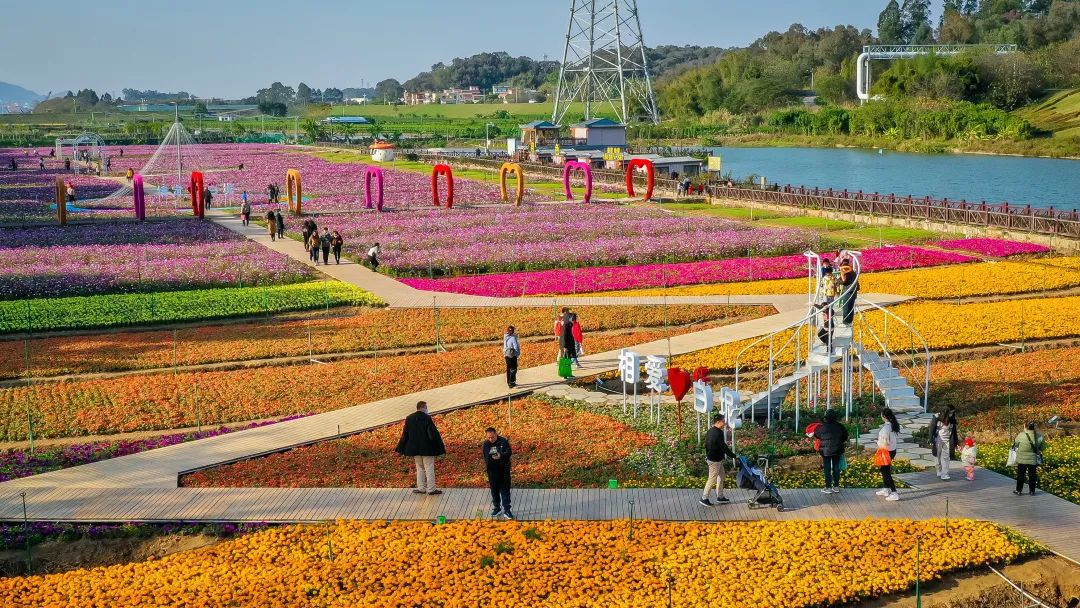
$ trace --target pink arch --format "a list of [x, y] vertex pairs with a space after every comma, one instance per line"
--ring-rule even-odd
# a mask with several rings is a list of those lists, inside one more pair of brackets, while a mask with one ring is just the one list
[[372, 190], [372, 179], [376, 180], [377, 188], [377, 196], [373, 207], [382, 212], [384, 203], [384, 173], [381, 167], [366, 166], [364, 170], [363, 181], [364, 179], [364, 194], [365, 208], [369, 209], [373, 209]]
[[570, 184], [571, 172], [576, 169], [582, 171], [584, 175], [586, 183], [586, 189], [583, 201], [587, 203], [591, 202], [593, 187], [591, 165], [580, 161], [566, 161], [564, 165], [563, 175], [564, 189], [567, 200], [574, 200]]
[[135, 213], [137, 219], [143, 222], [146, 218], [145, 201], [145, 191], [143, 178], [140, 173], [133, 176], [133, 182]]

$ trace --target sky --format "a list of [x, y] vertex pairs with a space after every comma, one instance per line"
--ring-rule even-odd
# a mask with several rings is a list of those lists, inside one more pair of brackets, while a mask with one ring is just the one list
[[[403, 82], [437, 62], [486, 51], [504, 50], [516, 56], [561, 59], [569, 13], [569, 0], [259, 0], [132, 0], [52, 1], [0, 0], [0, 79], [45, 94], [88, 88], [116, 94], [123, 88], [187, 91], [201, 97], [243, 98], [277, 80], [294, 87], [302, 81], [314, 88], [368, 86], [390, 76]], [[637, 0], [647, 45], [743, 46], [771, 30], [783, 31], [796, 22], [810, 28], [847, 24], [873, 29], [884, 0]]]

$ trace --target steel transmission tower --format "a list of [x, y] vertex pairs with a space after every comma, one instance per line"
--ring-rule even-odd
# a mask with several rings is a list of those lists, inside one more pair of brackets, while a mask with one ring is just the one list
[[569, 24], [553, 114], [553, 122], [560, 125], [574, 101], [584, 103], [586, 119], [594, 118], [594, 110], [608, 104], [624, 124], [636, 119], [659, 123], [659, 118], [648, 65], [636, 0], [572, 0]]

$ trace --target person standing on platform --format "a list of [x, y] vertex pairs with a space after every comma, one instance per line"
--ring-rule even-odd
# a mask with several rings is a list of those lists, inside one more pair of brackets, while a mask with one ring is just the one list
[[[708, 431], [705, 441], [706, 461], [708, 469], [708, 478], [699, 502], [704, 506], [711, 506], [731, 502], [724, 495], [724, 481], [726, 474], [724, 463], [725, 458], [735, 458], [736, 454], [727, 445], [724, 431], [726, 420], [722, 414], [715, 414], [713, 425]], [[712, 503], [709, 499], [710, 490], [715, 490], [716, 502]]]
[[403, 432], [395, 451], [401, 455], [414, 457], [417, 484], [413, 493], [433, 495], [443, 494], [436, 488], [435, 471], [435, 458], [446, 453], [445, 447], [440, 432], [428, 412], [427, 402], [419, 401], [416, 406], [416, 411], [408, 416], [404, 421]]
[[516, 388], [516, 376], [518, 369], [518, 361], [521, 351], [520, 343], [514, 326], [508, 326], [503, 337], [503, 352], [506, 368], [506, 377], [508, 388]]
[[493, 503], [492, 518], [502, 515], [505, 519], [513, 520], [514, 516], [511, 509], [511, 462], [512, 450], [509, 441], [504, 437], [499, 436], [495, 428], [489, 427], [485, 430], [486, 438], [482, 445], [482, 454], [485, 461], [487, 475]]

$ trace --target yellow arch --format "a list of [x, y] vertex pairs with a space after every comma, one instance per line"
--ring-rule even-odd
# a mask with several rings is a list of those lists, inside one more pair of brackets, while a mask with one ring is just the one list
[[302, 199], [301, 175], [298, 169], [288, 169], [286, 179], [288, 202], [288, 210], [296, 215], [301, 215]]
[[523, 171], [520, 164], [507, 162], [502, 165], [499, 172], [500, 186], [501, 194], [503, 202], [509, 202], [509, 198], [507, 184], [507, 177], [510, 172], [515, 173], [517, 183], [515, 205], [520, 206], [524, 198], [525, 182]]

